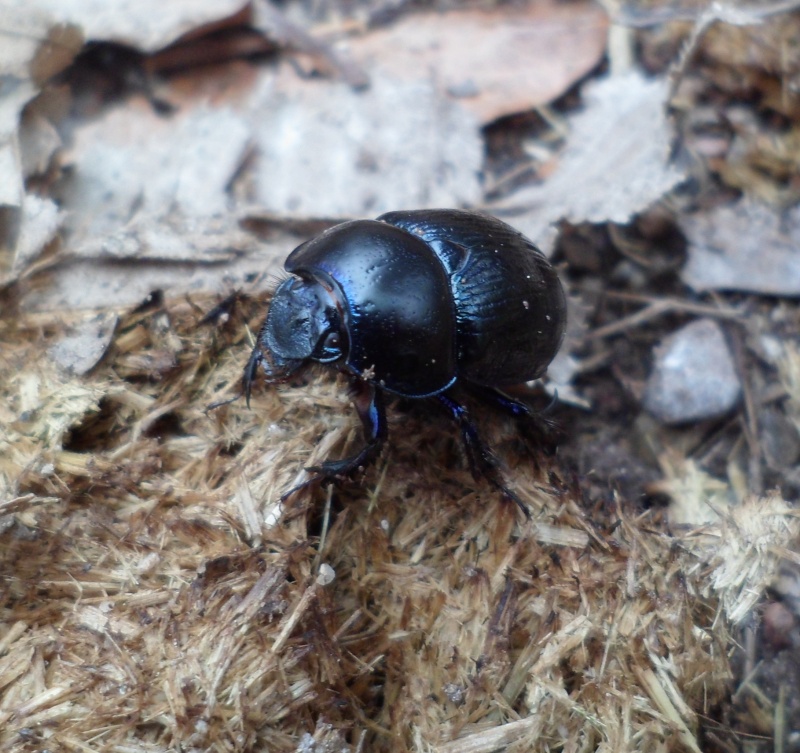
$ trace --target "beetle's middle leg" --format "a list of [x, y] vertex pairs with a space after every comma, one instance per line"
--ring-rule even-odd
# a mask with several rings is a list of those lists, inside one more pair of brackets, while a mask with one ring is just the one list
[[512, 491], [507, 487], [503, 481], [498, 461], [487, 445], [481, 439], [475, 426], [470, 419], [468, 410], [449, 395], [445, 393], [439, 393], [436, 397], [458, 424], [470, 469], [474, 478], [484, 477], [508, 499], [514, 502], [520, 508], [527, 518], [530, 518], [530, 512], [526, 504]]
[[366, 467], [374, 460], [387, 436], [387, 423], [382, 392], [373, 385], [358, 378], [351, 383], [350, 396], [363, 426], [366, 443], [360, 451], [349, 457], [333, 461], [327, 461], [318, 466], [308, 467], [307, 471], [314, 473], [323, 480], [349, 476]]

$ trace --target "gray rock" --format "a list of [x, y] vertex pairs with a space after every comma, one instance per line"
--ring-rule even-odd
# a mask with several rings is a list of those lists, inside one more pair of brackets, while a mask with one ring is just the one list
[[644, 407], [663, 423], [676, 424], [713, 418], [729, 411], [735, 406], [741, 396], [741, 386], [730, 350], [718, 322], [710, 319], [701, 319], [686, 326], [671, 335], [656, 349], [653, 370], [645, 388]]

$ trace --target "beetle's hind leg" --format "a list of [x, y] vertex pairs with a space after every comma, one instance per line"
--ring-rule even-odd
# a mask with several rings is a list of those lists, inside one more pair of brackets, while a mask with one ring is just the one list
[[531, 406], [520, 400], [509, 395], [497, 388], [470, 384], [470, 390], [492, 402], [515, 419], [522, 434], [528, 441], [549, 455], [553, 455], [562, 435], [561, 427], [549, 414], [558, 401], [556, 396], [543, 411], [536, 411]]
[[480, 437], [475, 426], [471, 420], [467, 409], [445, 392], [435, 396], [458, 424], [461, 432], [462, 440], [473, 477], [477, 479], [482, 476], [506, 498], [512, 501], [518, 506], [529, 520], [531, 516], [528, 507], [518, 496], [506, 486], [503, 480], [498, 460]]

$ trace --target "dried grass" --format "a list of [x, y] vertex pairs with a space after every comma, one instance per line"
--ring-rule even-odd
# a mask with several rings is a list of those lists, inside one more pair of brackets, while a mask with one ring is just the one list
[[[471, 482], [446, 418], [420, 410], [390, 410], [391, 442], [361, 487], [297, 494], [283, 508], [275, 500], [301, 478], [297, 470], [358, 442], [358, 424], [336, 379], [317, 374], [306, 385], [258, 392], [249, 411], [241, 401], [206, 415], [204, 407], [236, 390], [248, 347], [236, 316], [219, 330], [196, 326], [202, 313], [184, 301], [161, 311], [123, 317], [107, 359], [87, 378], [67, 377], [53, 368], [43, 343], [56, 339], [64, 324], [44, 318], [4, 331], [0, 376], [7, 398], [0, 402], [0, 557], [0, 750], [97, 750], [131, 753], [160, 750], [379, 751], [698, 751], [700, 722], [728, 695], [730, 626], [751, 608], [774, 574], [777, 560], [798, 534], [797, 520], [778, 497], [749, 500], [696, 532], [672, 534], [655, 513], [634, 518], [621, 501], [587, 508], [575, 484], [547, 459], [532, 460], [500, 422], [477, 412], [517, 489], [531, 503], [533, 522], [527, 522], [485, 484]], [[255, 327], [258, 309], [246, 312]]]

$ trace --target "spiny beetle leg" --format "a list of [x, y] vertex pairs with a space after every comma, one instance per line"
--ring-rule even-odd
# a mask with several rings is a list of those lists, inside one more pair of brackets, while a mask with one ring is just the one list
[[485, 443], [481, 439], [476, 428], [470, 419], [467, 409], [451, 396], [445, 393], [435, 396], [458, 424], [461, 431], [462, 440], [473, 477], [477, 479], [482, 476], [506, 498], [514, 502], [529, 520], [531, 516], [528, 507], [519, 496], [507, 487], [503, 481], [498, 461]]
[[296, 493], [301, 491], [312, 485], [317, 483], [319, 481], [318, 477], [313, 477], [305, 481], [292, 487], [280, 496], [280, 502], [283, 503], [290, 497]]
[[554, 453], [557, 445], [560, 429], [556, 421], [548, 416], [557, 402], [556, 396], [543, 411], [536, 411], [524, 402], [507, 394], [499, 389], [477, 385], [470, 385], [470, 389], [477, 394], [491, 401], [515, 419], [524, 438], [550, 455]]
[[333, 479], [351, 476], [368, 465], [374, 460], [387, 436], [387, 425], [382, 392], [370, 383], [360, 379], [351, 382], [351, 398], [363, 426], [366, 443], [360, 451], [352, 456], [338, 460], [325, 462], [320, 465], [306, 468], [308, 472], [316, 474], [318, 480]]

